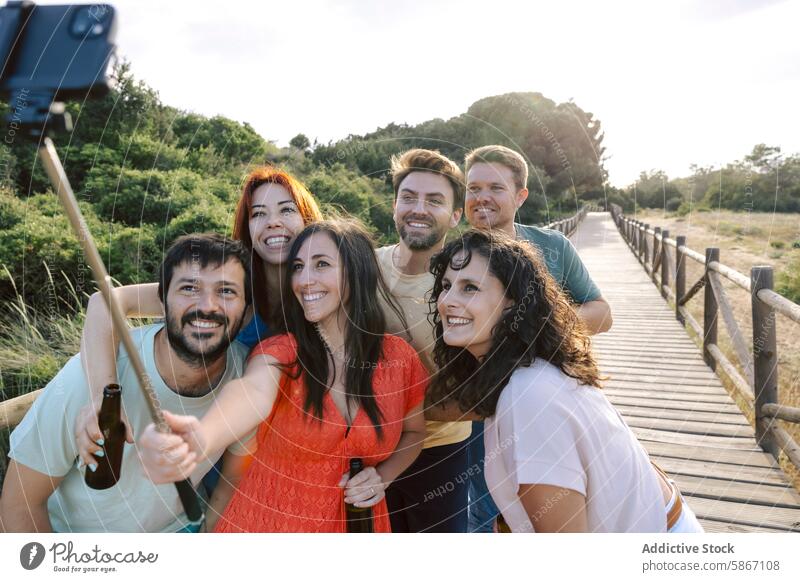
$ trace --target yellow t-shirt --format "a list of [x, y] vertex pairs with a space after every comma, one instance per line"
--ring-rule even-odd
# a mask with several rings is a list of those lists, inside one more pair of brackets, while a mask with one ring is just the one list
[[[387, 332], [402, 337], [408, 341], [418, 354], [421, 360], [430, 373], [434, 373], [436, 369], [432, 354], [435, 343], [432, 326], [428, 318], [429, 310], [429, 298], [434, 282], [433, 276], [428, 272], [417, 275], [405, 275], [394, 266], [392, 256], [396, 245], [378, 248], [376, 256], [384, 278], [393, 297], [403, 310], [408, 328], [406, 329], [394, 311], [384, 306], [387, 322]], [[427, 435], [423, 448], [428, 448], [462, 442], [471, 435], [471, 422], [448, 422], [426, 421]]]

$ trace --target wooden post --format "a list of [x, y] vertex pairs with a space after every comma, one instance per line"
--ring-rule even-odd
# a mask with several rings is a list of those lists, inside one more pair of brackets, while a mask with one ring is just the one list
[[679, 302], [686, 292], [685, 258], [681, 247], [686, 246], [686, 237], [681, 235], [676, 237], [676, 252], [675, 256], [676, 264], [676, 270], [675, 293], [676, 297], [675, 304], [675, 311], [676, 319], [683, 325], [685, 325], [685, 320], [683, 316], [680, 312], [680, 307]]
[[769, 266], [755, 266], [751, 270], [753, 329], [754, 384], [756, 427], [756, 437], [759, 444], [764, 450], [771, 453], [777, 458], [780, 450], [768, 428], [774, 420], [764, 416], [762, 409], [763, 405], [778, 402], [778, 379], [775, 310], [758, 298], [758, 292], [762, 289], [773, 289], [773, 269]]
[[643, 233], [644, 223], [640, 221], [638, 224], [638, 228], [637, 233], [638, 233], [637, 242], [637, 258], [641, 263], [643, 254], [643, 248], [644, 244], [643, 243], [644, 235]]
[[661, 227], [656, 226], [654, 229], [653, 244], [653, 254], [651, 266], [651, 278], [654, 283], [656, 283], [656, 279], [655, 266], [656, 259], [659, 255], [659, 241], [657, 237], [661, 234]]
[[643, 243], [643, 264], [646, 265], [649, 259], [649, 252], [647, 242], [647, 231], [651, 225], [647, 224], [644, 224]]
[[667, 296], [664, 286], [669, 286], [670, 282], [669, 266], [667, 252], [669, 251], [665, 241], [669, 238], [669, 230], [662, 230], [661, 259], [661, 276], [660, 289], [662, 296], [666, 298]]
[[704, 325], [703, 354], [704, 360], [709, 367], [716, 372], [716, 361], [708, 350], [708, 346], [712, 344], [717, 344], [718, 338], [717, 330], [718, 310], [718, 303], [714, 293], [713, 287], [709, 280], [709, 270], [708, 265], [713, 261], [719, 262], [719, 248], [706, 248], [704, 299]]

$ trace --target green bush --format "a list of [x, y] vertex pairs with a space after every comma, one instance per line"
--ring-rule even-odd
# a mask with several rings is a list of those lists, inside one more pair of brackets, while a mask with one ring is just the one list
[[232, 232], [234, 207], [213, 198], [205, 198], [173, 219], [166, 228], [162, 230], [159, 236], [159, 246], [164, 250], [178, 237], [187, 234], [206, 232], [214, 232], [229, 236]]
[[213, 151], [220, 155], [227, 164], [259, 164], [263, 162], [266, 155], [277, 150], [275, 146], [265, 140], [248, 123], [242, 123], [220, 116], [209, 118], [190, 113], [179, 116], [171, 127], [177, 139], [177, 147], [199, 150], [213, 146]]
[[154, 281], [163, 257], [162, 247], [158, 244], [157, 227], [150, 225], [143, 225], [137, 228], [113, 225], [104, 241], [98, 241], [98, 245], [101, 249], [103, 259], [110, 276], [122, 284], [128, 284]]
[[50, 273], [70, 273], [74, 275], [88, 271], [78, 241], [73, 235], [69, 224], [65, 217], [61, 216], [50, 217], [31, 209], [23, 221], [18, 223], [12, 228], [0, 231], [0, 257], [13, 276], [13, 280], [3, 276], [0, 282], [0, 296], [6, 299], [13, 297], [17, 290], [24, 299], [55, 310], [59, 308], [58, 294], [53, 293], [50, 285]]
[[[71, 305], [75, 294], [92, 293], [96, 287], [78, 241], [53, 194], [31, 196], [26, 213], [10, 228], [0, 230], [0, 256], [8, 271], [0, 271], [0, 297], [8, 299], [18, 295], [28, 302], [40, 308], [46, 307], [52, 311], [60, 311], [67, 305]], [[152, 281], [161, 258], [154, 225], [143, 225], [138, 228], [112, 224], [102, 224], [87, 203], [80, 203], [84, 216], [109, 273], [116, 280], [125, 283]], [[64, 284], [52, 285], [52, 276], [69, 283], [75, 290]], [[64, 272], [65, 279], [58, 278]]]
[[10, 229], [24, 220], [26, 208], [25, 203], [14, 195], [12, 191], [6, 188], [0, 188], [0, 230], [5, 230]]
[[676, 212], [683, 203], [682, 199], [679, 197], [673, 197], [666, 201], [665, 210], [669, 212]]
[[96, 201], [94, 206], [99, 216], [105, 219], [137, 227], [143, 223], [164, 225], [204, 197], [203, 188], [204, 181], [202, 177], [190, 170], [184, 168], [167, 171], [105, 167], [93, 169], [85, 182], [84, 194]]
[[361, 175], [357, 171], [346, 168], [343, 164], [336, 163], [329, 167], [319, 167], [304, 177], [306, 184], [319, 202], [324, 213], [334, 212], [354, 216], [362, 220], [376, 231], [382, 243], [394, 235], [394, 223], [392, 217], [392, 195], [383, 181]]
[[782, 249], [785, 247], [785, 243], [782, 241], [770, 241], [770, 246], [773, 248], [778, 249]]
[[776, 286], [776, 291], [787, 298], [796, 303], [800, 303], [800, 256], [794, 255], [789, 261], [785, 268], [778, 274], [778, 278]]
[[94, 168], [101, 168], [118, 167], [122, 165], [122, 156], [118, 150], [99, 143], [89, 143], [75, 147], [71, 147], [64, 152], [62, 162], [69, 177], [73, 190], [77, 193], [81, 191], [85, 180]]
[[163, 141], [144, 134], [134, 134], [125, 145], [125, 166], [129, 168], [154, 169], [165, 171], [178, 169], [182, 167], [186, 160], [186, 152]]

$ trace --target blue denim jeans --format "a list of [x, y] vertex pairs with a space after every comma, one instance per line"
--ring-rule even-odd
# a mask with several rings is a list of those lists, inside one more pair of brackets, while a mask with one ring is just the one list
[[489, 492], [484, 475], [484, 459], [485, 453], [483, 437], [484, 422], [473, 422], [469, 448], [469, 468], [470, 466], [468, 521], [469, 532], [474, 533], [492, 532], [494, 520], [500, 513]]

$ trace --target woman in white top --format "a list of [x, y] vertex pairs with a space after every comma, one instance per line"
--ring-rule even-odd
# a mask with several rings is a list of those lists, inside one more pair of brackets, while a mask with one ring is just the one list
[[450, 243], [431, 262], [435, 283], [432, 295], [437, 342], [434, 355], [440, 371], [430, 387], [428, 402], [485, 417], [486, 481], [508, 527], [515, 532], [628, 532], [703, 531], [673, 483], [655, 467], [627, 425], [600, 390], [599, 372], [578, 317], [532, 247], [501, 234], [472, 230]]

